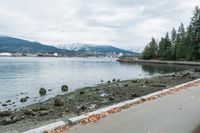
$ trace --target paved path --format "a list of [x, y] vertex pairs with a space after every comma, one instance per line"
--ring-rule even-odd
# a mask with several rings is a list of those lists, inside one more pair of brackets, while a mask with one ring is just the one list
[[83, 126], [79, 125], [74, 126], [64, 133], [191, 133], [200, 123], [200, 85], [199, 87], [195, 87], [170, 95], [162, 97], [156, 100], [144, 103], [115, 114], [110, 115], [94, 124], [88, 124]]

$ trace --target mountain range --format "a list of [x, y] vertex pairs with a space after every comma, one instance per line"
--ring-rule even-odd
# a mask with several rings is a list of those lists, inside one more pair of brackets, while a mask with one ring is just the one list
[[105, 45], [98, 45], [80, 44], [61, 45], [56, 45], [60, 47], [58, 47], [52, 46], [38, 42], [34, 42], [17, 38], [6, 36], [0, 36], [0, 52], [22, 53], [55, 53], [55, 52], [61, 55], [74, 56], [85, 55], [83, 54], [90, 55], [96, 55], [101, 54], [99, 55], [110, 54], [119, 54], [121, 53], [127, 55], [125, 54], [133, 55], [137, 53], [130, 51], [114, 47], [115, 46]]
[[119, 53], [126, 54], [135, 54], [135, 52], [127, 50], [122, 49], [109, 45], [101, 45], [89, 44], [76, 43], [72, 44], [68, 44], [62, 45], [59, 47], [65, 49], [76, 52], [91, 53], [110, 53], [121, 54]]

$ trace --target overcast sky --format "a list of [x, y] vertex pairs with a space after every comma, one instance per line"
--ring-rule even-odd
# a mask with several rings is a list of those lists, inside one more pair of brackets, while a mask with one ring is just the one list
[[110, 44], [118, 47], [125, 48], [143, 49], [152, 36], [158, 39], [159, 37], [164, 35], [167, 31], [179, 26], [181, 21], [187, 26], [192, 15], [192, 11], [196, 5], [200, 5], [199, 0], [167, 0], [163, 1], [159, 0], [0, 0], [0, 35], [7, 35], [37, 41], [44, 43], [52, 44], [69, 43], [74, 42], [98, 44]]

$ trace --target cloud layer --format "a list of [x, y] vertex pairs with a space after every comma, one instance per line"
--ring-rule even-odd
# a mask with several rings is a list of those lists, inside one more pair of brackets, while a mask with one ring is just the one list
[[0, 0], [0, 35], [9, 35], [22, 38], [51, 44], [68, 43], [79, 42], [84, 43], [107, 44], [111, 44], [119, 47], [126, 48], [142, 49], [153, 35], [157, 38], [164, 35], [166, 31], [170, 30], [174, 27], [178, 27], [181, 21], [182, 22], [187, 25], [192, 14], [192, 11], [195, 5], [198, 5], [199, 0], [169, 0], [167, 1], [153, 0], [154, 1], [146, 0], [73, 0], [4, 0]]

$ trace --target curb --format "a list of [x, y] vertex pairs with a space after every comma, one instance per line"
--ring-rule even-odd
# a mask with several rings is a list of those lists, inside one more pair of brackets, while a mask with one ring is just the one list
[[173, 87], [156, 92], [150, 94], [137, 98], [116, 104], [100, 109], [95, 111], [91, 112], [78, 116], [70, 118], [69, 118], [67, 122], [61, 121], [50, 124], [45, 126], [28, 131], [22, 133], [42, 133], [46, 130], [52, 130], [58, 127], [59, 127], [69, 124], [75, 124], [83, 119], [88, 118], [89, 116], [98, 114], [106, 112], [111, 110], [115, 108], [119, 108], [124, 106], [126, 105], [133, 104], [142, 100], [143, 99], [147, 99], [152, 97], [153, 96], [157, 96], [164, 93], [180, 88], [185, 86], [188, 85], [198, 82], [200, 82], [200, 79], [195, 79], [197, 80], [190, 81]]

